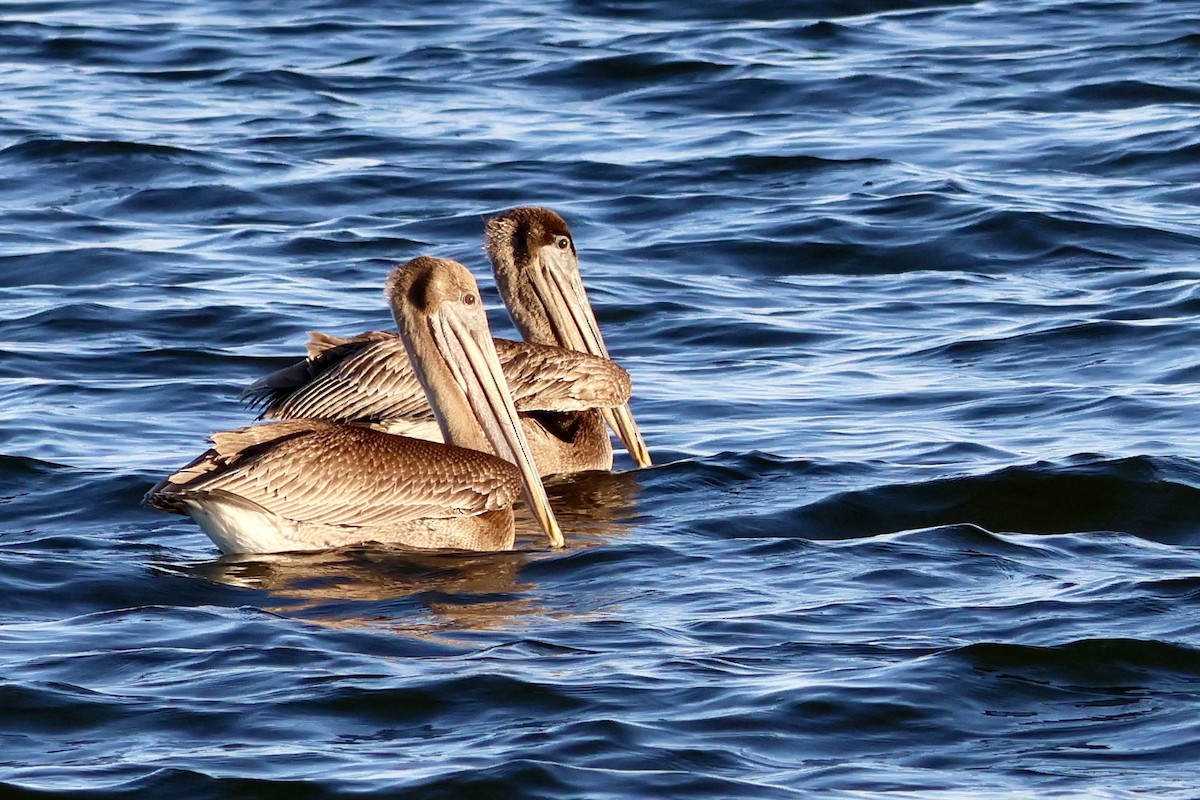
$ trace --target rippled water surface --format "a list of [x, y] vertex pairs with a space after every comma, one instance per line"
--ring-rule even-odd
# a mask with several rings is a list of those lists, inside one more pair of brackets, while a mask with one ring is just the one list
[[[650, 2], [164, 3], [6, 2], [0, 13], [0, 783], [6, 795], [114, 797], [743, 797], [806, 796], [1197, 797], [1200, 742], [1200, 16], [1192, 1], [839, 2]], [[481, 278], [497, 333], [511, 335], [480, 248], [483, 218], [522, 203], [552, 206], [570, 220], [608, 346], [635, 378], [634, 406], [657, 465], [559, 481], [550, 490], [571, 546], [549, 553], [529, 530], [510, 555], [418, 555], [368, 548], [291, 557], [223, 559], [195, 524], [139, 505], [149, 485], [202, 450], [207, 433], [251, 420], [237, 391], [302, 353], [306, 329], [347, 335], [390, 325], [380, 288], [389, 266], [425, 252], [461, 259]]]

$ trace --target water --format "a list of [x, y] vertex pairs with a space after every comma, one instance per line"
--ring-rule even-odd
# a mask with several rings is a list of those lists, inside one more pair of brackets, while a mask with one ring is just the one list
[[[868, 797], [1197, 797], [1200, 687], [1199, 173], [1200, 17], [1193, 2], [917, 2], [572, 3], [304, 4], [7, 2], [0, 25], [0, 778], [6, 796], [167, 797]], [[635, 409], [657, 466], [560, 482], [550, 489], [572, 546], [548, 553], [530, 528], [512, 555], [415, 556], [367, 548], [298, 557], [223, 559], [194, 524], [138, 505], [148, 486], [198, 453], [208, 432], [247, 422], [237, 391], [300, 354], [308, 328], [346, 335], [389, 325], [380, 285], [390, 265], [426, 252], [467, 262], [498, 307], [480, 247], [483, 217], [518, 204], [548, 204], [570, 220], [609, 348], [635, 376]]]

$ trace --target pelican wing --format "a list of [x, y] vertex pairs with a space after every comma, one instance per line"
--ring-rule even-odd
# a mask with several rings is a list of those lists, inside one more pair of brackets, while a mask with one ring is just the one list
[[[242, 394], [251, 404], [264, 406], [260, 418], [295, 419], [304, 418], [385, 423], [390, 432], [429, 437], [434, 421], [425, 394], [411, 368], [403, 345], [396, 333], [371, 332], [346, 340], [314, 332], [309, 335], [309, 359], [266, 376]], [[571, 411], [619, 406], [629, 400], [631, 385], [627, 371], [607, 359], [551, 346], [494, 338], [497, 352], [518, 411]]]
[[339, 339], [312, 331], [308, 347], [310, 358], [264, 377], [242, 394], [251, 404], [264, 406], [260, 418], [290, 419], [305, 418], [375, 422], [391, 419], [433, 420], [433, 416], [424, 392], [411, 368], [402, 342], [396, 334], [388, 332], [369, 332], [350, 339]]
[[152, 505], [172, 511], [189, 495], [228, 493], [252, 502], [281, 517], [304, 522], [351, 526], [384, 526], [420, 519], [469, 515], [510, 506], [520, 494], [520, 473], [514, 465], [482, 452], [387, 434], [362, 426], [337, 424], [314, 420], [297, 420], [253, 426], [212, 436], [213, 448], [156, 486], [149, 495]]
[[626, 370], [610, 360], [578, 351], [547, 345], [495, 339], [496, 348], [517, 409], [522, 412], [537, 411], [573, 411], [620, 406], [629, 400], [631, 393], [631, 380]]

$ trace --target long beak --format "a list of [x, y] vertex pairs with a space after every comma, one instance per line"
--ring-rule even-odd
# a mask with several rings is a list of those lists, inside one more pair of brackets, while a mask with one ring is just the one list
[[524, 498], [554, 548], [564, 547], [565, 541], [551, 508], [488, 331], [485, 327], [482, 332], [460, 308], [445, 302], [429, 319], [434, 340], [464, 393], [485, 434], [497, 455], [515, 464], [522, 473]]
[[649, 467], [652, 463], [650, 454], [637, 425], [633, 418], [630, 406], [627, 402], [620, 407], [599, 409], [603, 418], [624, 444], [639, 467]]
[[[541, 270], [532, 283], [549, 316], [555, 334], [563, 346], [611, 360], [601, 335], [597, 321], [577, 269], [563, 264], [547, 264], [543, 262]], [[633, 416], [630, 406], [626, 403], [620, 407], [600, 409], [604, 419], [626, 447], [640, 468], [652, 465], [650, 454]]]

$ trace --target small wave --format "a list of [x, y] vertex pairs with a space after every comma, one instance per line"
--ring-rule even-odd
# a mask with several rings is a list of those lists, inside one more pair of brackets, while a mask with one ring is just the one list
[[154, 80], [166, 83], [190, 83], [205, 85], [229, 74], [230, 70], [221, 68], [186, 68], [184, 69], [156, 69], [152, 71], [137, 71], [133, 73], [140, 80]]
[[686, 489], [698, 483], [711, 489], [741, 485], [750, 480], [761, 480], [855, 474], [860, 474], [870, 469], [867, 465], [830, 462], [786, 457], [763, 451], [726, 452], [704, 457], [678, 460], [655, 468], [653, 476], [660, 489], [666, 484]]
[[118, 157], [141, 156], [192, 160], [203, 163], [208, 160], [205, 155], [197, 151], [170, 145], [118, 140], [80, 140], [37, 136], [24, 139], [0, 149], [0, 159], [10, 159], [15, 162], [44, 161], [58, 164], [66, 161], [96, 158], [103, 159]]
[[70, 470], [69, 466], [31, 457], [4, 454], [0, 453], [0, 481], [10, 481], [33, 476], [42, 477], [50, 475], [60, 470]]
[[[243, 343], [250, 335], [256, 340], [270, 340], [294, 334], [295, 326], [277, 315], [249, 305], [216, 304], [135, 310], [88, 302], [84, 303], [66, 303], [25, 316], [0, 322], [0, 329], [10, 340], [35, 342], [47, 350], [56, 344], [60, 344], [63, 357], [76, 358], [82, 355], [77, 348], [81, 341], [88, 339], [104, 343], [99, 348], [101, 357], [131, 357], [148, 350], [161, 350], [174, 346], [177, 353]], [[153, 340], [163, 347], [147, 349], [142, 343]], [[132, 330], [140, 331], [136, 337], [122, 335]]]
[[1193, 86], [1174, 86], [1135, 80], [1116, 80], [1091, 83], [1084, 83], [1027, 104], [1035, 110], [1061, 112], [1065, 110], [1124, 109], [1140, 108], [1145, 106], [1165, 104], [1200, 104], [1200, 90]]
[[1134, 681], [1151, 673], [1168, 674], [1187, 679], [1200, 678], [1200, 651], [1185, 645], [1155, 640], [1133, 639], [1087, 639], [1054, 646], [1035, 646], [1005, 643], [977, 643], [953, 650], [953, 654], [970, 662], [975, 668], [987, 671], [1024, 672], [1051, 671], [1055, 673], [1054, 682], [1074, 684], [1099, 682], [1106, 685], [1119, 681]]
[[403, 237], [373, 236], [360, 236], [349, 233], [337, 233], [322, 236], [310, 235], [296, 236], [287, 240], [278, 250], [282, 255], [304, 258], [342, 256], [357, 258], [374, 257], [398, 261], [407, 258], [409, 254], [416, 254], [429, 247], [426, 243]]
[[[957, 270], [965, 268], [957, 246], [940, 242], [888, 245], [848, 242], [828, 242], [746, 235], [738, 237], [706, 237], [683, 243], [658, 243], [645, 251], [645, 255], [691, 264], [692, 268], [708, 274], [766, 275], [774, 277], [825, 274], [860, 276], [903, 273], [915, 270]], [[977, 266], [984, 269], [987, 265], [980, 259]]]
[[633, 88], [640, 88], [650, 84], [692, 78], [709, 78], [723, 73], [731, 69], [731, 65], [682, 58], [670, 53], [642, 52], [634, 54], [625, 54], [578, 61], [539, 73], [539, 79], [571, 86], [602, 87], [610, 92], [618, 92]]
[[847, 25], [837, 23], [827, 20], [800, 25], [789, 32], [788, 37], [796, 40], [821, 42], [828, 41], [844, 40], [850, 37], [856, 30]]
[[57, 465], [17, 456], [0, 456], [0, 503], [9, 531], [40, 532], [66, 526], [76, 532], [104, 529], [114, 523], [126, 523], [134, 519], [143, 519], [139, 500], [152, 483], [143, 473], [118, 473]]
[[1046, 463], [1006, 468], [986, 474], [844, 492], [776, 516], [780, 527], [813, 538], [853, 538], [964, 522], [992, 531], [1050, 534], [1096, 531], [1119, 531], [1161, 543], [1192, 543], [1200, 541], [1200, 466], [1178, 459], [1138, 456], [1129, 458], [1088, 460], [1058, 465]]
[[[727, 156], [705, 158], [692, 161], [689, 169], [701, 169], [708, 175], [736, 178], [751, 177], [766, 177], [786, 175], [815, 175], [827, 170], [844, 169], [858, 170], [867, 167], [882, 167], [891, 163], [884, 159], [871, 157], [851, 158], [836, 158], [799, 154], [740, 154]], [[652, 165], [652, 172], [657, 175], [661, 169], [667, 168], [668, 164]]]
[[327, 82], [315, 76], [294, 70], [280, 68], [267, 70], [239, 70], [220, 81], [220, 85], [237, 88], [297, 88], [315, 92], [327, 91], [331, 88]]
[[173, 222], [184, 220], [201, 220], [219, 214], [243, 219], [262, 215], [268, 207], [257, 193], [220, 184], [194, 184], [178, 186], [141, 189], [109, 205], [108, 213], [123, 218], [135, 217], [141, 219], [166, 217]]
[[[210, 180], [227, 169], [215, 156], [196, 150], [163, 144], [122, 140], [82, 140], [32, 135], [0, 150], [0, 164], [6, 164], [7, 177], [22, 179], [16, 185], [27, 191], [35, 191], [44, 201], [52, 187], [65, 194], [53, 206], [58, 213], [64, 215], [63, 206], [70, 207], [92, 198], [106, 200], [113, 195], [128, 191], [127, 187], [151, 185], [159, 182]], [[69, 233], [73, 240], [79, 232], [73, 231]]]
[[581, 15], [605, 17], [610, 16], [673, 20], [688, 19], [744, 22], [748, 20], [775, 21], [789, 21], [802, 20], [805, 24], [816, 23], [824, 20], [925, 10], [936, 10], [964, 5], [973, 5], [973, 0], [844, 0], [833, 6], [820, 0], [804, 0], [783, 4], [767, 0], [745, 0], [733, 6], [717, 3], [701, 3], [680, 7], [665, 8], [650, 0], [603, 0], [599, 2], [582, 2], [576, 0], [572, 3]]
[[[96, 286], [107, 280], [124, 278], [138, 271], [138, 263], [145, 258], [145, 252], [115, 247], [73, 247], [66, 245], [40, 252], [0, 256], [0, 287], [61, 286]], [[61, 311], [47, 311], [48, 319], [59, 313], [71, 314], [71, 306], [60, 306]], [[97, 303], [78, 304], [84, 309], [97, 307]], [[13, 324], [5, 320], [4, 325]]]
[[303, 90], [320, 96], [323, 105], [353, 105], [350, 100], [342, 96], [376, 92], [394, 89], [398, 78], [376, 75], [359, 76], [333, 73], [320, 76], [291, 69], [276, 68], [264, 70], [230, 70], [215, 83], [223, 87], [242, 90]]
[[1189, 141], [1181, 143], [1165, 143], [1152, 141], [1140, 146], [1128, 142], [1098, 158], [1092, 158], [1087, 163], [1087, 167], [1109, 174], [1136, 175], [1152, 173], [1163, 179], [1189, 183], [1195, 174], [1194, 167], [1200, 160], [1200, 143]]
[[1200, 50], [1200, 33], [1188, 33], [1160, 43], [1160, 46], [1171, 46], [1177, 48], [1182, 51], [1192, 53]]
[[[1097, 364], [1112, 358], [1114, 353], [1128, 353], [1141, 349], [1163, 351], [1186, 346], [1192, 335], [1189, 322], [1159, 325], [1149, 329], [1133, 321], [1115, 320], [1071, 320], [1047, 326], [1044, 322], [1016, 332], [985, 338], [966, 338], [914, 352], [908, 356], [915, 358], [944, 358], [956, 363], [985, 366], [989, 369], [1014, 368], [1024, 373], [1031, 362], [1036, 361], [1042, 369], [1051, 364], [1069, 364], [1076, 369], [1094, 359]], [[1119, 359], [1111, 368], [1122, 369]]]

